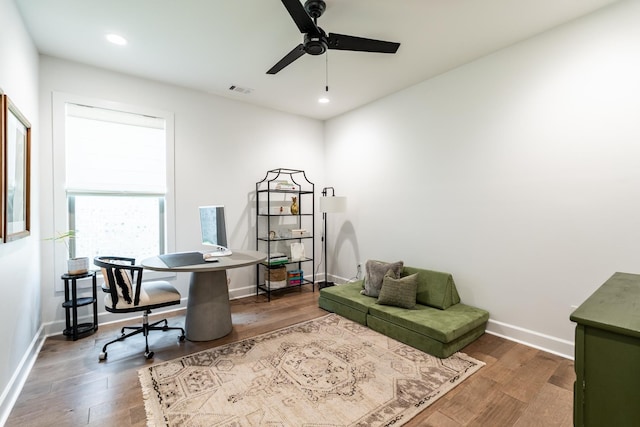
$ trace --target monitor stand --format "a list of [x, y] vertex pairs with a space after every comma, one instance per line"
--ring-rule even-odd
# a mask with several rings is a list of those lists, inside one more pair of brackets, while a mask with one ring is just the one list
[[206, 260], [212, 258], [227, 256], [231, 255], [232, 251], [231, 250], [227, 248], [222, 246], [216, 245], [213, 251], [203, 253], [203, 257], [205, 261]]

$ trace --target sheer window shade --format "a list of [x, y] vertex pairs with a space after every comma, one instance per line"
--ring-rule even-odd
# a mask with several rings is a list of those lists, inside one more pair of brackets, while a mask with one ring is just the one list
[[164, 194], [166, 190], [166, 166], [165, 119], [69, 103], [66, 106], [67, 133], [66, 138], [66, 188], [68, 192], [91, 192], [148, 193]]

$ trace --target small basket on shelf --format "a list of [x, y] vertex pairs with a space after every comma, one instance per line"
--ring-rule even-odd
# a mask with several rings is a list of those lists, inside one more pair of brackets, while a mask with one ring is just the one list
[[265, 269], [264, 274], [265, 280], [265, 284], [272, 289], [278, 288], [286, 286], [287, 282], [287, 270], [285, 266], [279, 266], [275, 267], [272, 267]]

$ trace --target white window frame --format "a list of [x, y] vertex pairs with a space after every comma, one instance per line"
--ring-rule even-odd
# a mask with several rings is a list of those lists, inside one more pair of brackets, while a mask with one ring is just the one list
[[[81, 96], [53, 91], [52, 98], [52, 133], [53, 151], [52, 155], [53, 167], [53, 232], [65, 232], [69, 227], [68, 205], [65, 182], [66, 178], [66, 155], [65, 138], [66, 114], [65, 105], [71, 103], [161, 118], [165, 120], [166, 150], [166, 174], [167, 178], [165, 207], [166, 225], [166, 252], [174, 252], [176, 239], [175, 216], [175, 168], [174, 113], [166, 111]], [[66, 273], [68, 254], [66, 245], [55, 245], [54, 252], [54, 267], [56, 278]], [[175, 273], [146, 271], [144, 276], [147, 281], [160, 278], [175, 277]], [[56, 280], [55, 290], [60, 292], [64, 290], [62, 281]], [[78, 281], [79, 288], [91, 285], [86, 281]], [[93, 260], [90, 260], [90, 268], [94, 269]]]

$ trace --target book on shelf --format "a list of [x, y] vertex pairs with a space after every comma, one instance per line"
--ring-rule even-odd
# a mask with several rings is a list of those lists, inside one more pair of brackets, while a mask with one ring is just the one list
[[271, 252], [268, 257], [266, 261], [267, 264], [271, 265], [275, 265], [287, 263], [289, 259], [287, 255], [281, 252]]
[[298, 285], [302, 284], [303, 282], [303, 271], [299, 269], [293, 269], [295, 270], [291, 270], [287, 271], [287, 281], [289, 286]]
[[296, 185], [288, 181], [276, 181], [275, 185], [275, 189], [278, 190], [290, 190], [294, 191], [298, 188], [297, 187]]

